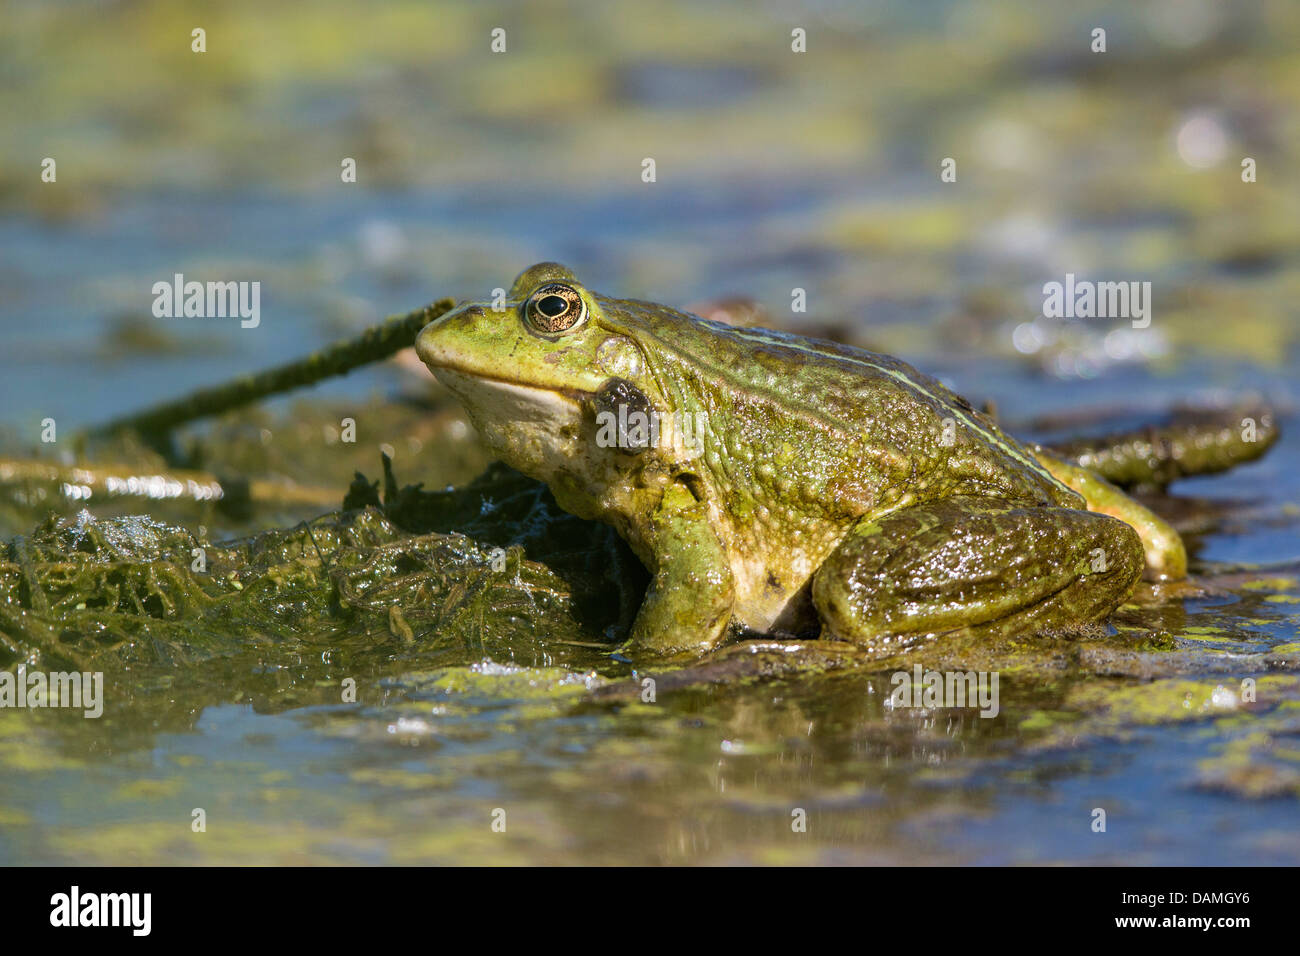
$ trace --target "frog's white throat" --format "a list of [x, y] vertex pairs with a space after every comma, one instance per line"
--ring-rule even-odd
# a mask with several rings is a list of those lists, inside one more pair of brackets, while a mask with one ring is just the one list
[[473, 375], [445, 368], [434, 367], [434, 374], [464, 405], [472, 422], [491, 451], [511, 466], [543, 482], [566, 468], [581, 451], [579, 446], [583, 407], [574, 396], [557, 391]]

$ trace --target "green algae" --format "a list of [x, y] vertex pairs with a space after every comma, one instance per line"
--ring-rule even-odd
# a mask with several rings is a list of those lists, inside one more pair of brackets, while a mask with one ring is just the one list
[[[350, 647], [360, 638], [391, 646], [396, 619], [401, 644], [419, 643], [424, 651], [455, 647], [510, 649], [515, 642], [535, 648], [542, 637], [559, 642], [597, 638], [618, 618], [624, 585], [598, 572], [628, 564], [612, 533], [561, 514], [543, 487], [499, 468], [460, 493], [391, 488], [387, 503], [322, 516], [299, 526], [212, 545], [186, 530], [145, 517], [94, 519], [87, 511], [73, 521], [52, 517], [9, 546], [0, 558], [0, 616], [8, 642], [6, 663], [79, 667], [190, 662], [216, 655], [246, 653], [250, 642], [270, 647], [294, 641]], [[429, 528], [452, 526], [478, 531], [488, 502], [494, 515], [481, 540]], [[550, 564], [524, 557], [529, 550]]]
[[1289, 577], [1266, 577], [1244, 582], [1241, 587], [1247, 590], [1269, 590], [1276, 591], [1295, 590], [1300, 587], [1300, 581]]

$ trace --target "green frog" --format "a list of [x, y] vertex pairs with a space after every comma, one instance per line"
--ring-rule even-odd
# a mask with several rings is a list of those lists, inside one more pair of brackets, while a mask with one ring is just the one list
[[608, 298], [586, 289], [565, 266], [546, 261], [522, 272], [503, 301], [465, 304], [428, 325], [416, 340], [419, 357], [462, 403], [489, 449], [507, 464], [547, 484], [565, 511], [611, 524], [650, 570], [651, 582], [630, 633], [629, 651], [654, 657], [704, 653], [732, 633], [815, 634], [888, 650], [951, 632], [1004, 633], [1070, 628], [1102, 619], [1124, 601], [1141, 576], [1170, 581], [1186, 575], [1184, 544], [1170, 525], [1094, 472], [1010, 436], [962, 397], [898, 359], [857, 348], [758, 328], [737, 328], [648, 302]]

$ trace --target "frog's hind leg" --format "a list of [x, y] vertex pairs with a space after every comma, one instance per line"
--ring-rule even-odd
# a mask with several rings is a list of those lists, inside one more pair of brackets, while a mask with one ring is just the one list
[[1246, 403], [1229, 409], [1195, 411], [1182, 414], [1176, 422], [1161, 426], [1150, 426], [1122, 433], [1072, 441], [1052, 446], [1051, 451], [1055, 457], [1083, 467], [1120, 487], [1149, 486], [1164, 487], [1181, 477], [1217, 473], [1259, 458], [1277, 441], [1280, 433], [1276, 415], [1272, 409], [1255, 403]]
[[1125, 599], [1143, 569], [1143, 550], [1136, 532], [1125, 523], [1098, 513], [1058, 507], [1025, 506], [997, 499], [965, 497], [926, 503], [860, 522], [814, 575], [812, 596], [827, 635], [864, 644], [875, 644], [991, 625], [1030, 632], [1077, 625], [1103, 618]]
[[1039, 462], [1058, 480], [1083, 496], [1089, 510], [1114, 517], [1132, 526], [1141, 538], [1145, 554], [1146, 576], [1159, 581], [1183, 579], [1187, 572], [1187, 554], [1181, 537], [1170, 524], [1130, 497], [1117, 487], [1089, 470], [1063, 460], [1041, 448], [1035, 448], [1034, 453]]

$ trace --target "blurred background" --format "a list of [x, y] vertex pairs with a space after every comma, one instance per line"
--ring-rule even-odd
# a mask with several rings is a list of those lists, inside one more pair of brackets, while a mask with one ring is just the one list
[[[780, 324], [858, 341], [933, 366], [984, 355], [971, 391], [996, 393], [1003, 361], [1057, 380], [1045, 401], [1140, 401], [1148, 379], [1182, 375], [1181, 390], [1278, 379], [1295, 353], [1300, 227], [1297, 10], [1287, 0], [1154, 0], [1148, 3], [664, 3], [480, 3], [10, 2], [0, 47], [0, 165], [0, 378], [8, 437], [30, 440], [32, 416], [85, 423], [291, 357], [443, 295], [483, 297], [538, 259], [564, 260], [594, 289], [684, 306], [735, 293], [755, 298]], [[1121, 322], [1043, 320], [1041, 286], [1065, 275], [1153, 282], [1154, 322], [1141, 335]], [[254, 330], [218, 320], [154, 320], [150, 287], [179, 271], [189, 278], [261, 280], [263, 324]], [[329, 386], [354, 393], [391, 387], [391, 374], [381, 369]], [[342, 158], [357, 160], [357, 183], [340, 182]], [[794, 287], [807, 290], [808, 313], [790, 312]], [[206, 29], [207, 53], [191, 53], [192, 28]], [[957, 182], [940, 182], [940, 161], [955, 158]], [[1242, 158], [1257, 161], [1257, 183], [1241, 182]], [[57, 160], [57, 183], [41, 182], [43, 158]], [[807, 53], [791, 52], [793, 28], [806, 30]], [[505, 29], [506, 53], [491, 53], [491, 30]], [[1106, 30], [1106, 53], [1092, 53], [1094, 28]], [[656, 160], [656, 182], [641, 181], [645, 157]]]
[[[693, 308], [746, 296], [757, 321], [897, 354], [996, 410], [1006, 426], [1033, 437], [1101, 423], [1135, 425], [1176, 406], [1262, 393], [1291, 425], [1300, 377], [1300, 116], [1300, 5], [1291, 0], [767, 2], [162, 2], [6, 0], [0, 34], [0, 456], [76, 460], [64, 436], [86, 425], [291, 359], [444, 296], [485, 298], [536, 260], [559, 259], [596, 291]], [[1135, 681], [1056, 678], [1053, 658], [1031, 680], [1004, 685], [1003, 720], [888, 713], [881, 677], [691, 692], [662, 707], [576, 715], [569, 709], [607, 654], [518, 641], [397, 650], [360, 643], [352, 651], [367, 707], [339, 709], [333, 643], [257, 642], [238, 632], [222, 658], [211, 646], [133, 673], [132, 697], [103, 725], [56, 715], [0, 714], [0, 859], [45, 862], [1293, 862], [1300, 858], [1300, 763], [1293, 745], [1300, 683], [1277, 675], [1268, 722], [1204, 716], [1222, 659], [1189, 676], [1099, 668]], [[398, 358], [216, 423], [202, 464], [253, 478], [313, 485], [321, 495], [248, 523], [206, 511], [179, 520], [227, 532], [296, 521], [335, 508], [357, 468], [376, 478], [381, 447], [403, 480], [435, 487], [468, 481], [486, 464], [457, 408], [440, 400], [424, 370]], [[1199, 567], [1271, 567], [1236, 592], [1180, 603], [1158, 646], [1205, 654], [1297, 653], [1299, 452], [1288, 437], [1265, 459], [1228, 477], [1193, 479], [1178, 488], [1220, 506], [1195, 542]], [[1152, 323], [1043, 317], [1043, 284], [1079, 279], [1152, 282]], [[260, 281], [262, 320], [154, 318], [152, 285], [179, 273], [191, 280]], [[3, 536], [28, 532], [52, 501], [0, 501]], [[506, 800], [525, 837], [505, 842], [488, 833], [482, 810]], [[193, 805], [224, 814], [222, 837], [197, 844], [187, 830]], [[1118, 807], [1122, 839], [1090, 839], [1088, 808]], [[788, 842], [792, 800], [813, 809], [814, 835], [795, 847]], [[339, 415], [357, 414], [362, 436], [354, 454], [338, 447]], [[162, 468], [148, 449], [115, 447], [102, 454]], [[43, 419], [58, 421], [60, 445], [39, 442]], [[356, 183], [341, 182], [343, 159], [356, 160]], [[792, 289], [806, 291], [807, 312], [791, 311]], [[191, 52], [193, 29], [205, 30], [206, 53]], [[117, 510], [159, 512], [136, 499]]]

